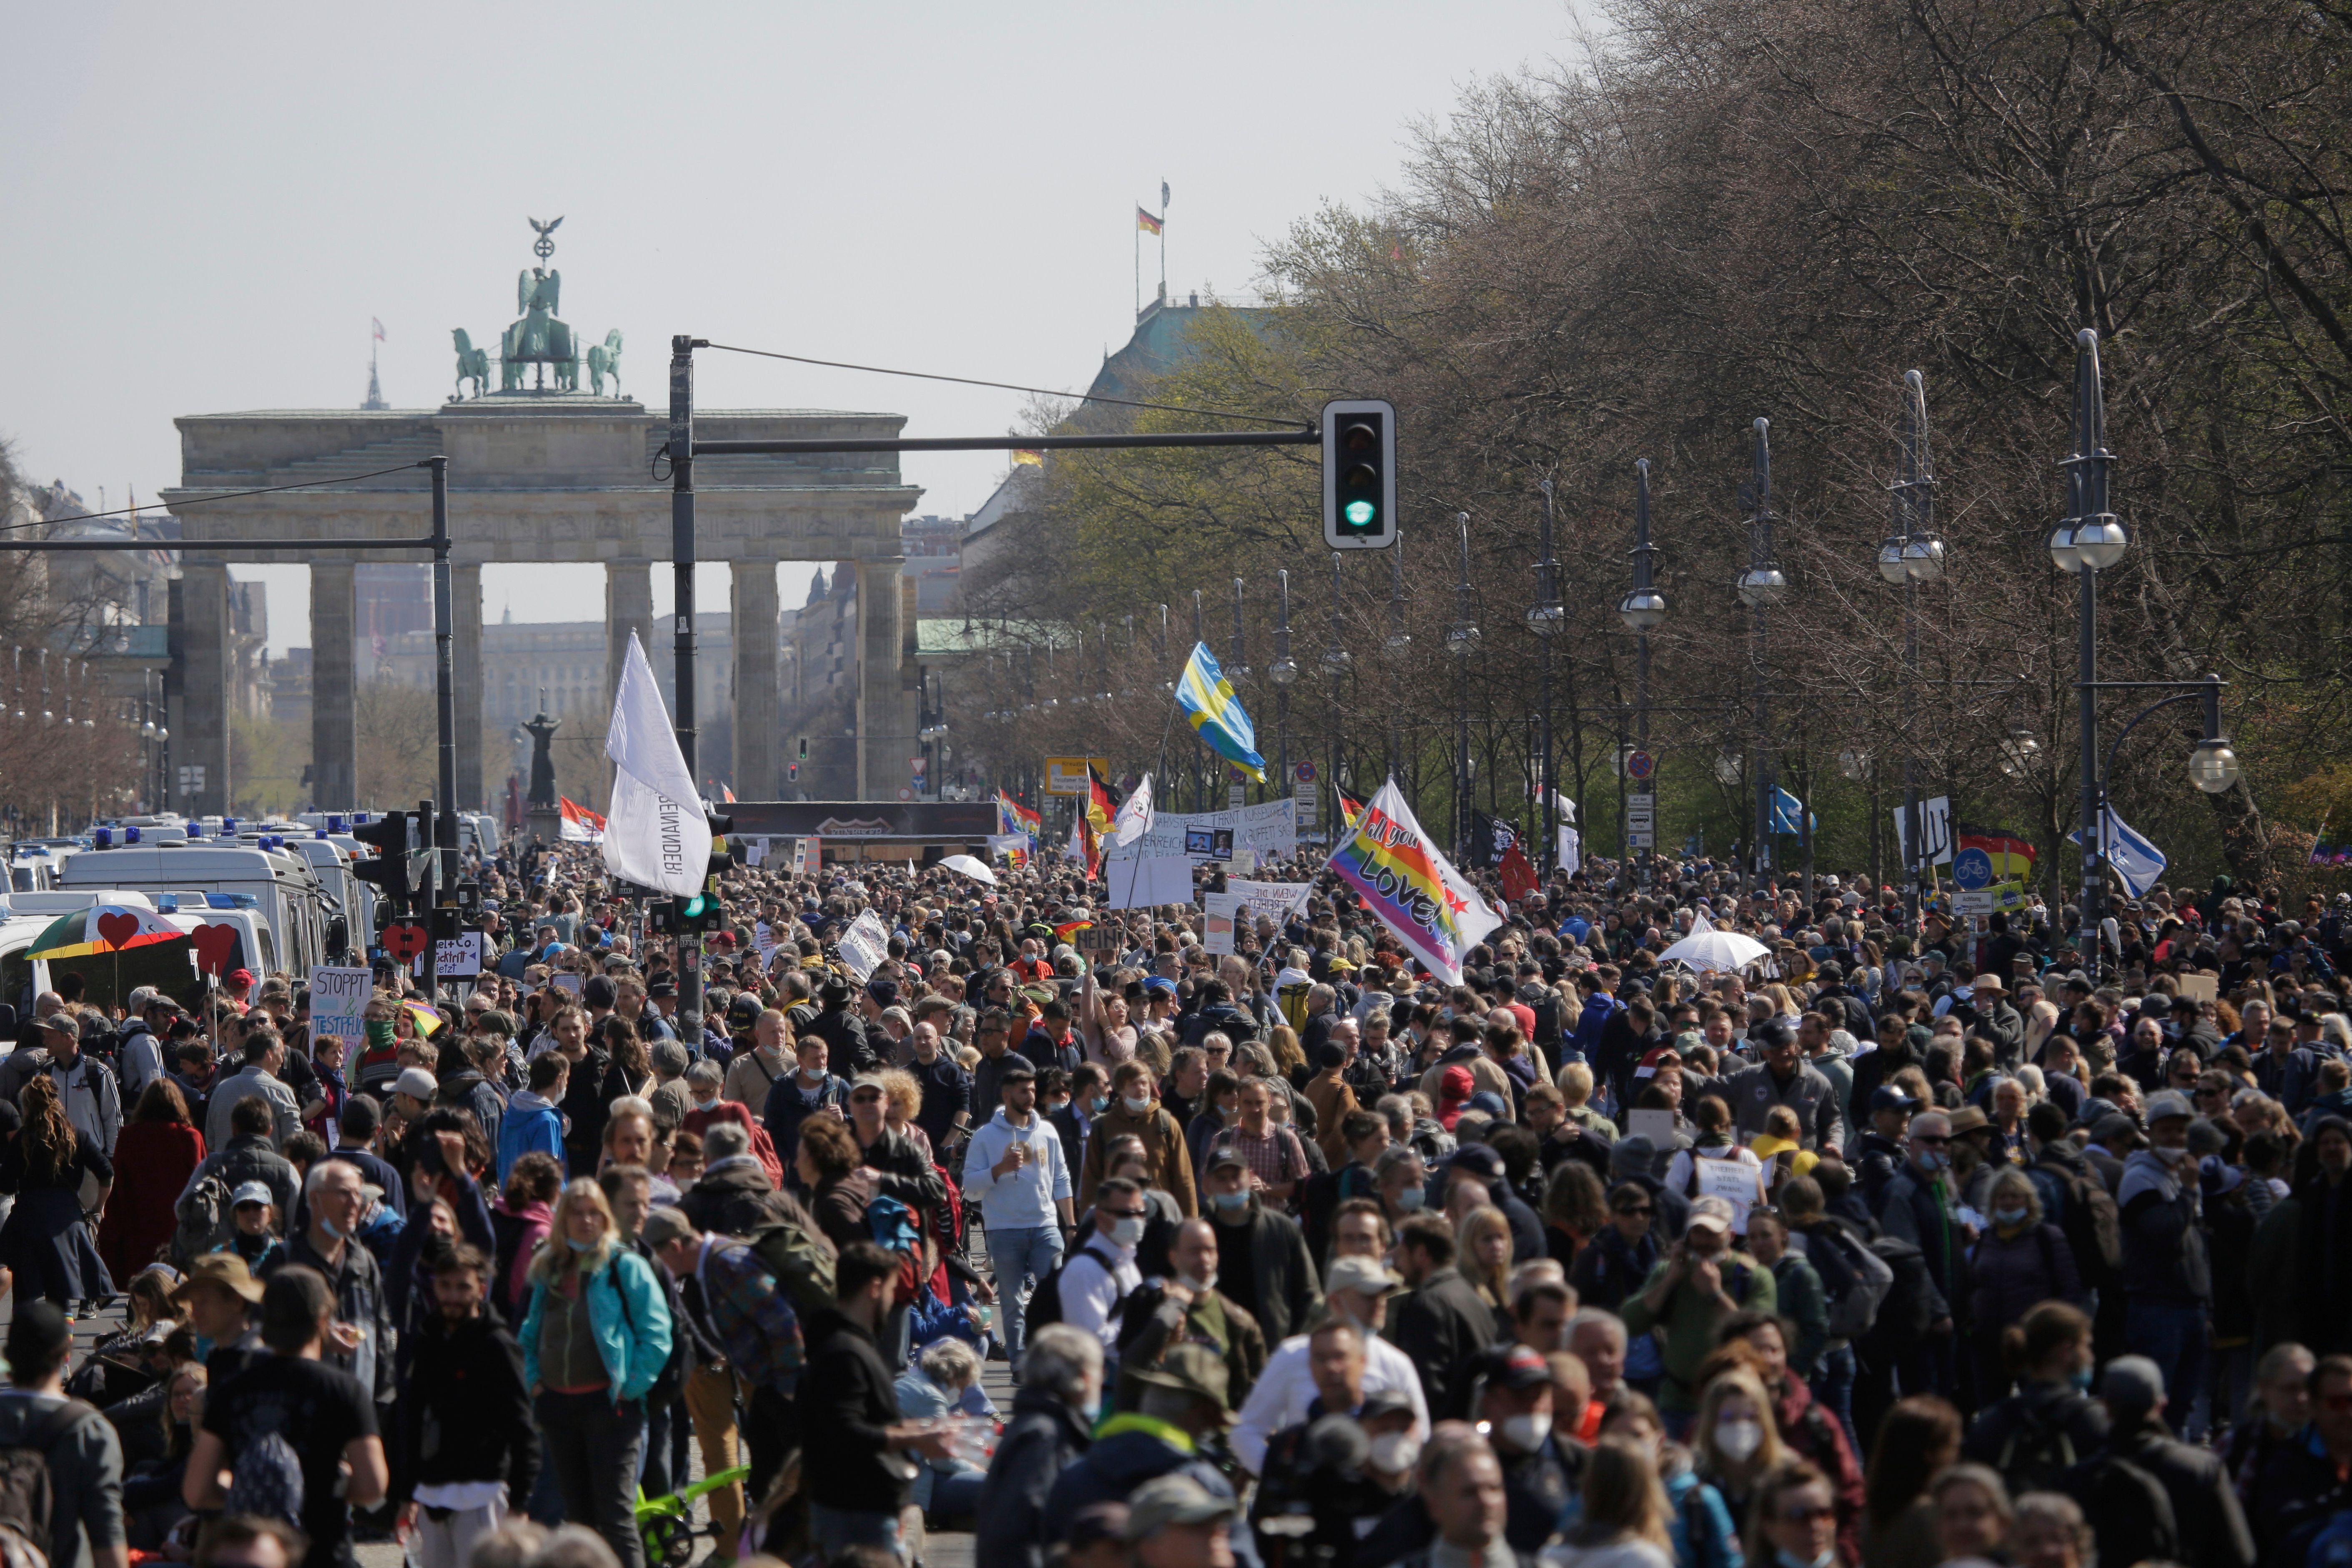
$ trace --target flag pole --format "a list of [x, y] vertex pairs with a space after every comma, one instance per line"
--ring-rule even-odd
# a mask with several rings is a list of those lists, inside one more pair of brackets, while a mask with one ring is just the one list
[[1158, 234], [1160, 255], [1160, 299], [1163, 304], [1168, 303], [1164, 226], [1169, 200], [1169, 187], [1163, 177], [1162, 187], [1162, 204], [1160, 211], [1161, 225]]
[[1140, 312], [1139, 284], [1139, 239], [1140, 225], [1133, 225], [1135, 232], [1133, 237], [1134, 258], [1134, 287], [1135, 314], [1139, 320]]

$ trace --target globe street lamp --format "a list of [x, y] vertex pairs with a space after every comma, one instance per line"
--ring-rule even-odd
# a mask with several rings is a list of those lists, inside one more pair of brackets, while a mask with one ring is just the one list
[[1458, 511], [1456, 520], [1460, 544], [1460, 577], [1457, 586], [1457, 618], [1445, 634], [1446, 647], [1454, 659], [1456, 697], [1455, 848], [1457, 858], [1465, 857], [1470, 827], [1470, 744], [1468, 702], [1469, 663], [1481, 637], [1473, 616], [1473, 590], [1470, 578], [1469, 513]]
[[[1654, 586], [1654, 550], [1650, 534], [1649, 461], [1645, 458], [1636, 460], [1636, 541], [1633, 552], [1633, 585], [1618, 605], [1621, 621], [1637, 637], [1635, 702], [1636, 746], [1646, 752], [1648, 746], [1648, 690], [1651, 652], [1649, 633], [1665, 618], [1666, 602]], [[1647, 886], [1652, 855], [1646, 852], [1640, 858], [1641, 881]], [[1621, 824], [1625, 817], [1621, 806]]]
[[1543, 499], [1536, 602], [1526, 612], [1527, 624], [1541, 643], [1539, 687], [1540, 749], [1536, 769], [1539, 805], [1536, 816], [1542, 837], [1534, 862], [1539, 870], [1548, 868], [1556, 851], [1551, 695], [1554, 644], [1564, 625], [1564, 609], [1559, 592], [1557, 563], [1553, 555], [1554, 484], [1548, 477], [1539, 485]]
[[1267, 672], [1276, 689], [1278, 743], [1278, 762], [1283, 788], [1290, 789], [1290, 764], [1288, 757], [1288, 721], [1290, 689], [1297, 679], [1300, 669], [1290, 652], [1290, 602], [1286, 569], [1277, 571], [1278, 596], [1278, 617], [1276, 634], [1276, 657]]
[[2104, 446], [2103, 387], [2096, 331], [2087, 327], [2077, 332], [2074, 452], [2067, 460], [2069, 513], [2050, 538], [2050, 554], [2061, 571], [2072, 571], [2078, 583], [2078, 627], [2081, 843], [2084, 859], [2081, 917], [2084, 929], [2095, 932], [2104, 915], [2103, 805], [2097, 733], [2096, 584], [2098, 573], [2119, 562], [2128, 541], [2108, 506], [2108, 480], [2115, 456]]
[[1786, 579], [1773, 563], [1773, 540], [1769, 489], [1769, 419], [1759, 416], [1753, 423], [1753, 509], [1748, 520], [1750, 563], [1737, 584], [1738, 596], [1752, 611], [1751, 636], [1756, 679], [1755, 698], [1757, 811], [1753, 868], [1759, 886], [1771, 872], [1773, 813], [1777, 803], [1777, 786], [1770, 763], [1768, 656], [1768, 616], [1769, 607], [1786, 595]]

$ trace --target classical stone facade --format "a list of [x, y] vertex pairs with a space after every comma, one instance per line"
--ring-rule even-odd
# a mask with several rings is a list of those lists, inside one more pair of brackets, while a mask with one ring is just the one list
[[[232, 630], [228, 564], [301, 562], [311, 568], [311, 713], [317, 805], [325, 809], [376, 805], [355, 774], [355, 567], [365, 561], [419, 562], [422, 552], [303, 552], [308, 540], [423, 537], [430, 531], [429, 473], [415, 464], [436, 453], [449, 458], [459, 806], [487, 805], [481, 742], [485, 717], [481, 567], [488, 563], [588, 563], [606, 568], [603, 696], [609, 698], [632, 629], [658, 670], [672, 663], [673, 634], [652, 623], [651, 573], [671, 560], [671, 489], [652, 473], [666, 439], [666, 420], [630, 400], [573, 393], [494, 393], [433, 410], [271, 411], [181, 417], [183, 481], [165, 501], [391, 469], [360, 483], [223, 500], [183, 512], [186, 540], [267, 537], [283, 543], [194, 554], [185, 563], [182, 713], [173, 715], [175, 760], [205, 766], [207, 785], [171, 803], [187, 813], [222, 812]], [[856, 798], [893, 799], [918, 728], [914, 669], [902, 658], [900, 521], [920, 493], [902, 481], [893, 455], [698, 458], [696, 463], [698, 556], [732, 564], [732, 681], [702, 691], [701, 710], [723, 711], [731, 685], [734, 788], [743, 798], [773, 798], [783, 777], [776, 563], [814, 558], [852, 572], [864, 606], [854, 647], [856, 689], [848, 718]], [[896, 437], [905, 422], [900, 415], [793, 410], [712, 410], [697, 413], [697, 435], [714, 439]]]

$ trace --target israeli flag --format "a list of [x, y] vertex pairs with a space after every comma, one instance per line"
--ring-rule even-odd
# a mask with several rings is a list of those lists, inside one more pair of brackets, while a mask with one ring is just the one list
[[[2163, 873], [2169, 862], [2160, 851], [2120, 819], [2109, 806], [2103, 809], [2101, 854], [2120, 878], [2132, 898], [2143, 897]], [[2084, 837], [2079, 828], [2067, 835], [2070, 841], [2080, 846]]]
[[1806, 830], [1801, 824], [1801, 818], [1811, 818], [1811, 826], [1817, 827], [1817, 818], [1803, 811], [1802, 804], [1798, 797], [1785, 789], [1777, 787], [1771, 831], [1778, 834], [1801, 835]]

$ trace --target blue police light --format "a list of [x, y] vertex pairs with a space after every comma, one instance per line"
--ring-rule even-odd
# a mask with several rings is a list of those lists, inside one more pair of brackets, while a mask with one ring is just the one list
[[111, 829], [100, 826], [95, 832], [95, 847], [101, 849], [111, 847], [112, 842]]
[[127, 844], [138, 844], [142, 842], [142, 832], [140, 827], [134, 825], [127, 826], [125, 830], [125, 840]]

